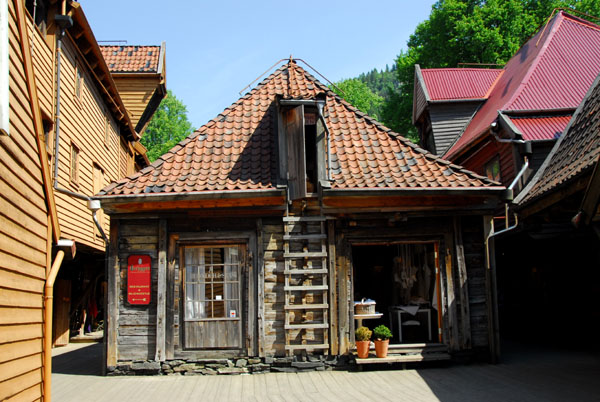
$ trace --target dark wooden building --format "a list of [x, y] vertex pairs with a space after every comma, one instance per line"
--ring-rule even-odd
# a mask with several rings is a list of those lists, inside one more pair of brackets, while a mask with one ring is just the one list
[[[563, 134], [536, 175], [516, 199], [514, 206], [520, 216], [521, 224], [511, 235], [498, 240], [499, 257], [498, 264], [503, 300], [501, 311], [504, 318], [504, 334], [514, 338], [527, 338], [536, 342], [550, 342], [566, 346], [595, 344], [595, 324], [600, 317], [600, 305], [597, 300], [600, 289], [600, 252], [600, 216], [598, 208], [600, 196], [600, 176], [598, 166], [600, 155], [600, 78], [597, 78]], [[558, 319], [559, 325], [550, 325]]]
[[[96, 195], [111, 218], [106, 364], [109, 371], [126, 371], [143, 360], [163, 371], [169, 362], [224, 358], [252, 358], [265, 364], [283, 356], [338, 356], [352, 353], [355, 327], [359, 321], [371, 328], [384, 323], [393, 330], [397, 353], [410, 344], [412, 357], [404, 355], [404, 361], [427, 359], [427, 347], [435, 344], [437, 358], [457, 353], [496, 357], [493, 266], [492, 214], [505, 187], [427, 152], [355, 109], [291, 60], [249, 92], [148, 167], [127, 178], [113, 183]], [[354, 301], [374, 298], [378, 314], [362, 317], [354, 314]]]

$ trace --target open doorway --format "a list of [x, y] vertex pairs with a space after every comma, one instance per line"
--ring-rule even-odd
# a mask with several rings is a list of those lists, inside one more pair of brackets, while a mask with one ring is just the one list
[[354, 300], [370, 299], [376, 301], [376, 311], [382, 314], [380, 318], [365, 320], [361, 323], [371, 329], [381, 324], [386, 325], [393, 333], [392, 343], [425, 343], [438, 342], [439, 314], [440, 298], [438, 290], [439, 286], [436, 253], [437, 244], [432, 242], [424, 243], [396, 243], [353, 245], [352, 250], [354, 286]]

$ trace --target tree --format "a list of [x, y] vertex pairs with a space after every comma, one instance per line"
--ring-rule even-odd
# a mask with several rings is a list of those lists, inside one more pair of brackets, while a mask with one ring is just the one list
[[332, 90], [362, 112], [367, 114], [377, 120], [380, 113], [380, 109], [383, 103], [383, 98], [372, 91], [369, 88], [365, 83], [356, 78], [343, 80], [331, 86]]
[[162, 101], [151, 120], [141, 139], [141, 143], [148, 149], [147, 155], [151, 163], [168, 151], [179, 142], [187, 137], [193, 130], [187, 116], [187, 107], [169, 90], [166, 97]]
[[408, 50], [400, 53], [396, 60], [397, 73], [400, 84], [399, 93], [389, 99], [383, 107], [383, 122], [391, 128], [401, 133], [410, 134], [415, 132], [411, 121], [412, 111], [414, 76], [414, 65], [418, 64], [423, 68], [457, 67], [460, 62], [504, 65], [515, 54], [523, 43], [536, 32], [547, 19], [554, 8], [571, 8], [595, 16], [600, 16], [600, 2], [596, 0], [440, 0], [433, 6], [429, 19], [419, 24], [407, 43]]

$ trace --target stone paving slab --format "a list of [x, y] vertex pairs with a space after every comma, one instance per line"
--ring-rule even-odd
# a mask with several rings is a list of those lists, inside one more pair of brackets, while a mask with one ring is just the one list
[[525, 348], [518, 345], [506, 349], [502, 363], [496, 365], [480, 364], [463, 365], [447, 363], [403, 370], [377, 365], [377, 369], [359, 372], [343, 371], [321, 371], [294, 373], [278, 373], [205, 376], [162, 376], [100, 377], [102, 344], [77, 344], [53, 350], [52, 400], [59, 402], [104, 401], [280, 401], [417, 401], [467, 402], [472, 401], [500, 402], [511, 401], [600, 401], [600, 355], [596, 353], [537, 348]]

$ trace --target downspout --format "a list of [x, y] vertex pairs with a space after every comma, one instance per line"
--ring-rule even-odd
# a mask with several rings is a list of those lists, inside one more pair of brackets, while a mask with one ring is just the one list
[[51, 383], [52, 367], [50, 363], [52, 359], [52, 326], [53, 304], [53, 289], [56, 278], [64, 257], [65, 252], [63, 250], [59, 250], [55, 258], [45, 284], [44, 311], [44, 377], [43, 385], [44, 389], [43, 393], [45, 402], [51, 401]]
[[99, 231], [106, 245], [108, 245], [108, 239], [96, 215], [97, 211], [101, 208], [100, 201], [91, 199], [90, 197], [59, 187], [58, 183], [59, 175], [59, 163], [60, 157], [59, 153], [60, 137], [60, 126], [61, 86], [61, 79], [62, 39], [65, 32], [65, 28], [73, 26], [72, 19], [65, 14], [66, 10], [66, 2], [63, 0], [62, 7], [63, 14], [55, 16], [57, 24], [60, 26], [60, 32], [57, 39], [57, 62], [56, 85], [56, 95], [55, 150], [54, 173], [54, 182], [53, 187], [56, 191], [88, 202], [88, 207], [91, 211], [94, 224]]

